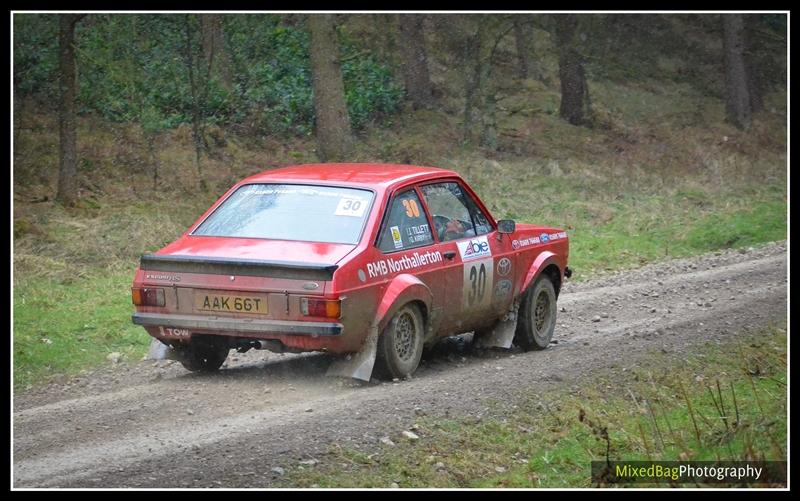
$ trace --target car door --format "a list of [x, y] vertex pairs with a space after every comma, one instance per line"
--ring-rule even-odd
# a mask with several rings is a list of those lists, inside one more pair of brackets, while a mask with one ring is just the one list
[[[426, 207], [430, 214], [434, 230], [441, 252], [444, 257], [443, 272], [445, 279], [445, 306], [443, 328], [450, 334], [465, 332], [492, 322], [510, 301], [511, 291], [506, 291], [513, 265], [508, 242], [497, 242], [495, 227], [461, 183], [457, 179], [425, 184], [420, 187]], [[502, 274], [494, 272], [502, 259]], [[500, 287], [496, 294], [495, 287]]]
[[444, 281], [441, 269], [443, 259], [432, 233], [430, 222], [421, 202], [416, 188], [412, 186], [399, 189], [392, 197], [387, 206], [378, 235], [376, 243], [376, 257], [367, 270], [370, 276], [385, 276], [388, 280], [400, 273], [411, 273], [422, 281], [431, 291], [433, 298], [432, 311], [428, 312], [428, 319], [432, 332], [437, 331], [442, 319]]
[[513, 299], [515, 271], [517, 267], [516, 256], [510, 235], [503, 235], [497, 232], [496, 226], [490, 216], [486, 215], [477, 202], [476, 197], [468, 189], [464, 189], [464, 199], [473, 218], [479, 235], [485, 231], [491, 254], [493, 268], [489, 277], [487, 294], [491, 294], [490, 298], [485, 300], [489, 305], [488, 310], [482, 319], [491, 322], [496, 318], [502, 317], [510, 310]]

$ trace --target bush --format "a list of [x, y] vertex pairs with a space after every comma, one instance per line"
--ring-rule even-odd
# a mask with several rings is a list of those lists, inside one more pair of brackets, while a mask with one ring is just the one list
[[13, 18], [14, 22], [13, 45], [14, 56], [13, 75], [15, 92], [20, 95], [29, 95], [36, 94], [58, 96], [57, 74], [58, 70], [58, 38], [59, 32], [58, 19], [56, 15], [27, 15], [15, 14]]
[[[313, 95], [307, 31], [301, 26], [287, 26], [279, 15], [223, 15], [223, 26], [233, 85], [227, 87], [213, 74], [208, 78], [203, 62], [198, 18], [194, 15], [133, 15], [103, 14], [86, 16], [76, 27], [76, 52], [80, 89], [78, 98], [81, 112], [96, 112], [111, 121], [149, 123], [151, 128], [172, 128], [191, 121], [193, 105], [188, 63], [192, 60], [201, 115], [207, 124], [248, 123], [264, 134], [308, 135], [312, 132], [314, 120]], [[395, 84], [387, 67], [353, 41], [342, 35], [341, 54], [347, 105], [354, 130], [359, 130], [371, 122], [379, 122], [398, 109], [403, 96], [402, 88]], [[14, 79], [16, 92], [21, 95], [38, 94], [57, 100], [58, 58], [58, 19], [57, 15], [17, 14], [14, 18]]]

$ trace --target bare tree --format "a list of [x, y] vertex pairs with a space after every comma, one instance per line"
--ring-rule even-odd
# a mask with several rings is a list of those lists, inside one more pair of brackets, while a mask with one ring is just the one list
[[59, 174], [56, 200], [67, 206], [72, 206], [77, 202], [76, 133], [76, 108], [77, 80], [74, 41], [75, 25], [85, 14], [60, 14], [59, 19], [60, 28], [59, 37], [60, 95], [59, 114], [59, 135], [60, 139], [59, 160]]
[[476, 29], [471, 29], [464, 42], [462, 51], [461, 62], [464, 74], [464, 103], [463, 118], [462, 141], [467, 143], [470, 139], [473, 123], [473, 114], [476, 107], [479, 109], [482, 67], [481, 66], [480, 55], [483, 37], [483, 25], [478, 25]]
[[197, 173], [199, 180], [199, 185], [202, 190], [205, 185], [202, 175], [202, 163], [201, 165], [202, 152], [205, 147], [205, 139], [204, 135], [201, 105], [200, 85], [198, 81], [200, 77], [196, 73], [196, 60], [194, 52], [192, 21], [191, 16], [187, 14], [185, 17], [185, 54], [190, 86], [190, 91], [192, 106], [192, 125], [193, 137], [195, 148], [195, 160]]
[[573, 14], [554, 15], [559, 67], [559, 73], [561, 84], [561, 93], [560, 116], [573, 125], [582, 125], [586, 124], [589, 111], [589, 97], [582, 57], [578, 49], [577, 35], [578, 17]]
[[351, 152], [353, 140], [349, 117], [346, 106], [342, 73], [340, 64], [337, 37], [333, 16], [329, 14], [308, 15], [308, 25], [310, 33], [310, 55], [314, 95], [315, 129], [318, 146], [318, 155], [322, 161], [340, 161], [346, 159]]
[[539, 74], [534, 51], [534, 31], [531, 16], [515, 15], [513, 18], [513, 23], [516, 46], [516, 51], [518, 63], [518, 73], [521, 79], [530, 78], [539, 78]]
[[209, 69], [209, 73], [213, 76], [218, 77], [221, 83], [229, 90], [232, 88], [232, 79], [230, 58], [225, 46], [222, 16], [218, 14], [199, 14], [204, 63]]
[[732, 124], [741, 129], [749, 128], [751, 121], [751, 99], [748, 87], [748, 75], [744, 55], [744, 22], [741, 14], [722, 14], [724, 35], [723, 39], [725, 66], [726, 94], [726, 110], [727, 118]]
[[765, 91], [763, 69], [760, 63], [756, 47], [756, 42], [758, 30], [758, 15], [751, 15], [743, 15], [744, 27], [744, 58], [748, 81], [747, 82], [750, 101], [751, 113], [757, 113], [763, 109], [763, 99]]
[[425, 46], [424, 19], [423, 15], [398, 15], [401, 41], [400, 42], [404, 66], [404, 78], [407, 93], [413, 104], [414, 108], [426, 108], [432, 105], [433, 98], [432, 87], [429, 74], [427, 55]]
[[[376, 22], [379, 26], [382, 35], [379, 44], [380, 55], [383, 59], [392, 61], [393, 63], [397, 62], [396, 53], [398, 52], [397, 47], [398, 42], [397, 37], [398, 14], [390, 14], [386, 15], [378, 15], [374, 16]], [[392, 66], [398, 66], [397, 63]]]
[[[185, 23], [185, 60], [188, 72], [192, 110], [192, 129], [195, 148], [195, 159], [199, 188], [204, 191], [208, 188], [202, 172], [202, 154], [210, 149], [206, 134], [209, 98], [211, 89], [212, 71], [214, 64], [216, 51], [212, 45], [205, 53], [202, 25], [203, 21], [201, 16], [188, 14], [184, 17]], [[200, 38], [199, 44], [196, 38], [199, 30]]]
[[494, 16], [487, 18], [471, 15], [455, 17], [450, 32], [460, 43], [460, 57], [457, 63], [462, 67], [464, 87], [464, 100], [462, 134], [462, 142], [472, 141], [474, 125], [480, 126], [479, 140], [482, 146], [496, 150], [498, 133], [496, 119], [498, 84], [492, 77], [492, 71], [498, 47], [503, 38], [511, 32], [513, 24], [508, 16]]
[[494, 151], [499, 147], [498, 138], [497, 109], [499, 86], [495, 79], [491, 77], [497, 52], [500, 43], [514, 28], [513, 19], [510, 23], [506, 17], [497, 17], [494, 22], [489, 24], [486, 36], [486, 55], [480, 60], [480, 70], [479, 87], [482, 97], [482, 115], [481, 145]]

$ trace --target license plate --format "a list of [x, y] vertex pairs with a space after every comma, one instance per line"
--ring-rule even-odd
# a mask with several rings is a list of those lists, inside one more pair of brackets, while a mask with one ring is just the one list
[[195, 293], [195, 309], [199, 311], [237, 313], [264, 314], [268, 313], [266, 298], [260, 297], [231, 295]]

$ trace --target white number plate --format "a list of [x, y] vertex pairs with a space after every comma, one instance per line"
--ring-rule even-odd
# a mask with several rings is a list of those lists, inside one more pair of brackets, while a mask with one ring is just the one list
[[463, 307], [466, 314], [476, 309], [481, 309], [487, 306], [491, 300], [493, 284], [493, 258], [478, 260], [464, 263], [463, 296]]

